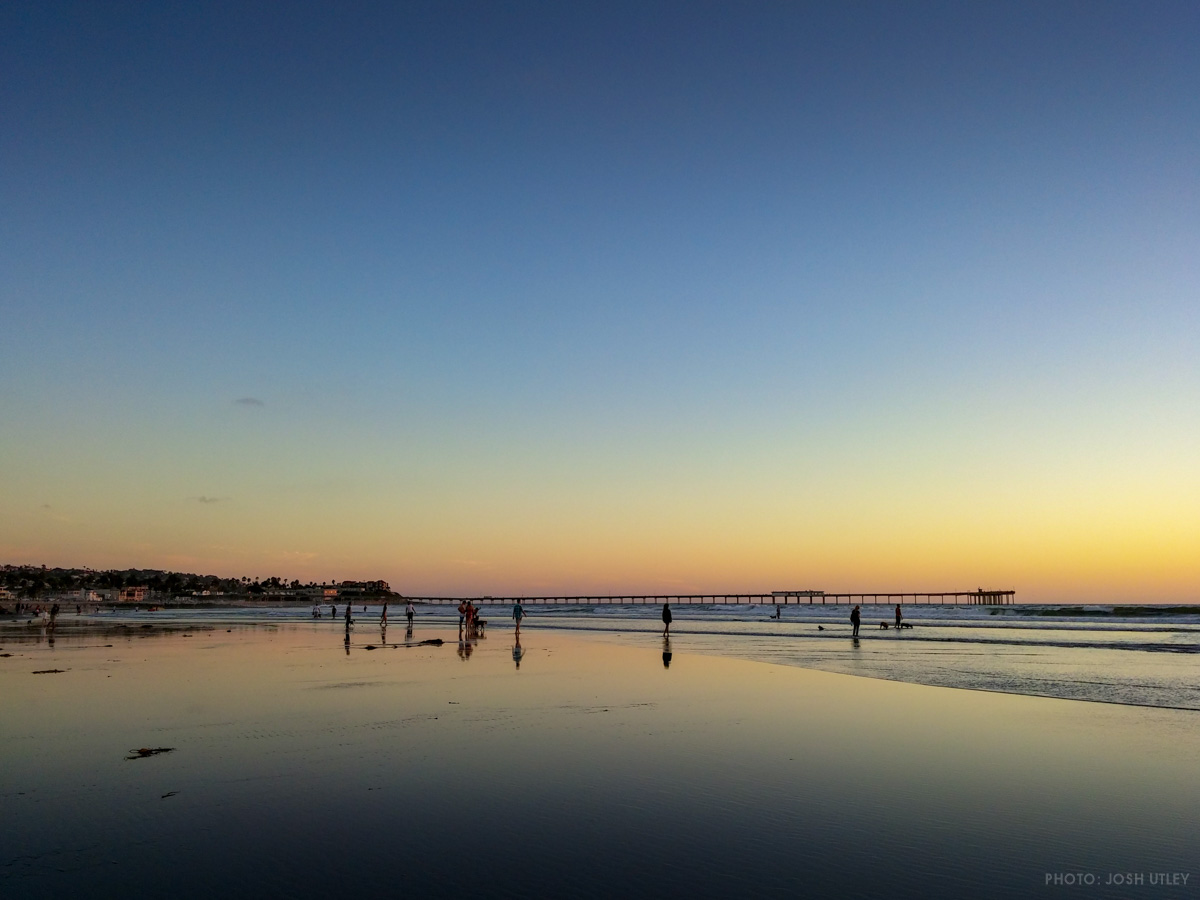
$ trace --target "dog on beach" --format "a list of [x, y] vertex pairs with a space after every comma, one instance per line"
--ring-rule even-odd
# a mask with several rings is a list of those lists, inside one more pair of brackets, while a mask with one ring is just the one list
[[900, 624], [896, 626], [899, 629], [911, 629], [914, 627], [909, 623], [905, 622], [901, 622]]

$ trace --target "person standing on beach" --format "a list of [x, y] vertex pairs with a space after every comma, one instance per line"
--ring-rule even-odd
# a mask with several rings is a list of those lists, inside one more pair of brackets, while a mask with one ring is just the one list
[[518, 599], [513, 607], [512, 616], [515, 622], [515, 631], [517, 635], [519, 635], [521, 622], [525, 615], [525, 613], [519, 599]]
[[406, 615], [409, 627], [411, 630], [415, 611], [412, 601], [408, 600], [406, 607]]
[[901, 607], [898, 603], [895, 608], [895, 627], [898, 631], [901, 626], [902, 616]]
[[382, 627], [386, 627], [387, 623], [387, 617], [388, 603], [385, 601], [383, 605], [381, 616], [380, 623]]
[[460, 636], [462, 634], [467, 614], [467, 604], [466, 600], [462, 600], [457, 608], [460, 616], [459, 623], [459, 628]]
[[853, 636], [857, 637], [859, 632], [861, 615], [860, 608], [857, 604], [850, 615], [850, 619], [853, 629]]
[[668, 635], [670, 626], [672, 621], [672, 614], [668, 603], [664, 603], [662, 613], [662, 619], [664, 623], [664, 631], [663, 633], [664, 637]]
[[350, 626], [352, 623], [351, 611], [352, 613], [351, 605], [348, 603], [345, 610], [345, 621], [347, 630], [349, 630]]

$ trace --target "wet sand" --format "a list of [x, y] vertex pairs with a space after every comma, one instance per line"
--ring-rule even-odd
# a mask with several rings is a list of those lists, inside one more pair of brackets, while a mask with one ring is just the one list
[[[1195, 836], [1200, 820], [1200, 714], [984, 693], [897, 683], [687, 652], [685, 637], [666, 649], [658, 636], [600, 637], [526, 627], [517, 653], [510, 627], [461, 645], [453, 627], [416, 628], [413, 640], [443, 638], [445, 645], [402, 647], [405, 630], [359, 622], [347, 651], [339, 625], [323, 622], [259, 627], [152, 629], [75, 628], [58, 632], [53, 648], [32, 633], [1, 630], [0, 701], [0, 797], [4, 806], [0, 890], [3, 897], [249, 896], [312, 897], [375, 891], [423, 896], [718, 896], [1021, 897], [1071, 892], [1045, 880], [1058, 873], [1092, 876], [1088, 897], [1194, 896], [1200, 879]], [[1155, 873], [1187, 874], [1186, 886], [1149, 885]], [[1109, 883], [1127, 874], [1143, 874], [1141, 888]]]

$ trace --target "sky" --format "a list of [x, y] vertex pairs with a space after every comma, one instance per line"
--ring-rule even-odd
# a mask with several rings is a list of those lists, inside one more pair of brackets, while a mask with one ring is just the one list
[[0, 9], [0, 563], [152, 569], [311, 581], [382, 578], [406, 595], [1015, 589], [1019, 601], [1200, 601], [1200, 7], [1193, 2], [776, 2], [81, 3], [16, 1]]

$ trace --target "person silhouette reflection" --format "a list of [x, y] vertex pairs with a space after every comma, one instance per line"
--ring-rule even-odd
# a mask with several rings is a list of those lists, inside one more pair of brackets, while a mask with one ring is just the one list
[[521, 645], [520, 640], [519, 631], [515, 635], [515, 642], [512, 651], [512, 657], [516, 667], [519, 671], [521, 661], [524, 655], [524, 651]]
[[460, 658], [464, 662], [468, 660], [473, 652], [474, 648], [473, 642], [467, 639], [458, 641], [458, 654]]
[[671, 647], [670, 638], [664, 635], [663, 642], [663, 646], [662, 659], [664, 668], [669, 668], [673, 657]]

